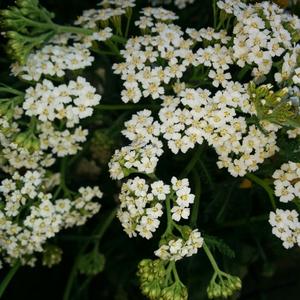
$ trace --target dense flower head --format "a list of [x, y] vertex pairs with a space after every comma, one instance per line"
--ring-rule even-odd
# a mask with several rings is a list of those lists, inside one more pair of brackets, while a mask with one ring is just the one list
[[[81, 186], [76, 177], [90, 175], [84, 181], [95, 180], [95, 174], [105, 177], [107, 161], [109, 174], [104, 182], [116, 181], [112, 189], [108, 188], [118, 205], [104, 221], [99, 233], [88, 236], [85, 250], [91, 248], [91, 252], [78, 255], [78, 271], [86, 275], [96, 275], [104, 269], [104, 255], [98, 252], [101, 238], [114, 216], [118, 218], [126, 234], [131, 238], [138, 236], [148, 240], [162, 232], [154, 254], [158, 259], [140, 261], [138, 272], [142, 294], [154, 300], [187, 300], [188, 293], [176, 270], [176, 262], [197, 253], [202, 247], [212, 265], [214, 272], [207, 289], [209, 298], [230, 297], [241, 288], [240, 278], [221, 271], [213, 255], [214, 250], [233, 257], [234, 251], [221, 239], [203, 234], [206, 224], [213, 219], [214, 226], [240, 224], [239, 220], [230, 220], [231, 214], [225, 215], [232, 193], [229, 181], [238, 182], [234, 178], [222, 180], [225, 173], [216, 169], [225, 169], [233, 177], [246, 177], [240, 187], [252, 188], [252, 183], [260, 185], [267, 192], [274, 210], [269, 213], [269, 220], [273, 234], [281, 240], [285, 249], [300, 245], [300, 230], [299, 213], [292, 205], [299, 206], [300, 190], [300, 164], [297, 156], [300, 149], [284, 150], [285, 143], [297, 144], [300, 134], [300, 22], [298, 18], [268, 0], [255, 3], [239, 0], [224, 0], [212, 1], [213, 27], [192, 28], [176, 25], [180, 15], [156, 4], [172, 4], [181, 10], [195, 0], [151, 0], [153, 7], [142, 5], [137, 18], [134, 10], [136, 0], [104, 0], [94, 9], [85, 10], [71, 26], [58, 25], [51, 21], [53, 16], [41, 7], [36, 0], [17, 1], [17, 6], [4, 12], [13, 24], [21, 18], [24, 25], [19, 32], [14, 24], [6, 34], [11, 48], [21, 52], [14, 56], [19, 60], [11, 66], [11, 73], [22, 80], [21, 90], [0, 83], [0, 166], [2, 178], [0, 184], [0, 250], [5, 261], [12, 265], [18, 260], [24, 265], [34, 265], [42, 252], [42, 264], [50, 267], [61, 260], [62, 249], [51, 244], [59, 233], [65, 229], [83, 225], [100, 211], [103, 194], [98, 186]], [[289, 158], [273, 174], [267, 173], [277, 161], [290, 156], [297, 159]], [[29, 4], [41, 15], [30, 14], [21, 6]], [[288, 209], [277, 208], [274, 194], [283, 203], [287, 203]], [[261, 179], [253, 173], [261, 167], [266, 178]], [[249, 221], [261, 221], [261, 216], [251, 217], [247, 210]], [[214, 210], [220, 203], [222, 207], [215, 217]], [[103, 105], [98, 91], [103, 91]], [[255, 211], [265, 207], [255, 204]], [[223, 205], [223, 189], [227, 197]], [[199, 219], [204, 207], [204, 219]], [[206, 193], [206, 181], [210, 189]], [[274, 193], [270, 187], [274, 183]]]
[[16, 76], [20, 76], [22, 79], [30, 81], [39, 81], [42, 76], [63, 77], [68, 70], [73, 71], [83, 69], [91, 65], [94, 59], [87, 47], [86, 43], [80, 43], [80, 41], [74, 42], [70, 46], [70, 40], [77, 38], [69, 34], [64, 34], [55, 37], [51, 40], [42, 48], [29, 55], [26, 65], [21, 65], [17, 62], [12, 65], [11, 71]]
[[135, 0], [114, 0], [110, 1], [102, 1], [99, 4], [100, 8], [94, 9], [85, 10], [82, 15], [78, 17], [74, 24], [87, 28], [95, 29], [99, 27], [105, 27], [110, 21], [113, 23], [120, 17], [126, 14], [127, 11], [135, 6]]
[[269, 221], [272, 227], [272, 233], [277, 237], [281, 239], [283, 243], [283, 245], [286, 249], [291, 248], [295, 245], [298, 245], [300, 248], [300, 228], [299, 215], [296, 210], [286, 210], [278, 209], [274, 212], [270, 212]]
[[192, 231], [186, 240], [179, 238], [175, 240], [171, 240], [166, 244], [162, 245], [159, 249], [155, 251], [155, 255], [159, 257], [159, 258], [163, 260], [167, 260], [176, 261], [182, 259], [182, 258], [191, 256], [197, 253], [199, 248], [201, 248], [203, 243], [203, 237], [202, 239], [201, 234], [197, 229]]
[[131, 237], [139, 235], [147, 239], [151, 238], [158, 227], [160, 223], [159, 219], [163, 213], [163, 207], [161, 202], [169, 191], [169, 187], [164, 185], [160, 182], [153, 182], [150, 187], [143, 178], [135, 177], [134, 179], [130, 179], [123, 183], [119, 198], [120, 202], [120, 207], [118, 213], [118, 217], [126, 233]]
[[24, 264], [34, 264], [36, 259], [34, 253], [43, 251], [43, 247], [46, 241], [55, 236], [61, 229], [81, 225], [89, 218], [99, 211], [100, 207], [98, 203], [90, 201], [95, 197], [101, 198], [102, 194], [98, 188], [80, 188], [78, 197], [73, 200], [69, 199], [54, 199], [52, 194], [48, 191], [51, 187], [47, 186], [46, 182], [49, 178], [45, 170], [42, 169], [38, 171], [28, 171], [23, 175], [15, 171], [11, 178], [3, 179], [0, 186], [1, 200], [0, 221], [2, 225], [1, 232], [0, 246], [5, 258], [8, 262], [17, 258], [21, 259]]
[[95, 88], [90, 85], [84, 77], [77, 77], [76, 81], [71, 81], [67, 84], [59, 85], [57, 88], [50, 80], [43, 80], [43, 82], [38, 84], [33, 88], [26, 89], [25, 99], [23, 106], [26, 115], [31, 116], [37, 116], [39, 120], [43, 122], [60, 120], [66, 121], [66, 127], [73, 127], [82, 119], [92, 115], [93, 111], [93, 107], [100, 103], [101, 96], [95, 93]]
[[290, 161], [281, 165], [280, 169], [276, 170], [273, 174], [275, 189], [275, 194], [279, 199], [280, 201], [285, 203], [293, 200], [300, 197], [300, 163]]

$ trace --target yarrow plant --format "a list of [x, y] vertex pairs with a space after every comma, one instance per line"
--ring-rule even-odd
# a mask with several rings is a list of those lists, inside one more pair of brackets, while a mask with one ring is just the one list
[[[286, 249], [300, 247], [300, 159], [299, 152], [300, 130], [300, 18], [270, 1], [213, 0], [206, 26], [181, 21], [185, 10], [197, 6], [197, 1], [150, 1], [152, 6], [133, 0], [102, 0], [97, 7], [83, 11], [71, 25], [61, 25], [55, 21], [55, 16], [35, 0], [17, 0], [15, 5], [1, 11], [1, 24], [6, 46], [10, 77], [0, 84], [0, 148], [1, 156], [0, 245], [2, 262], [12, 267], [0, 287], [0, 298], [19, 266], [42, 266], [52, 267], [60, 262], [64, 255], [64, 247], [59, 243], [70, 238], [79, 242], [77, 255], [62, 299], [78, 299], [92, 277], [113, 267], [113, 262], [136, 268], [133, 276], [138, 280], [141, 293], [149, 299], [172, 300], [239, 297], [248, 267], [234, 269], [235, 249], [244, 252], [244, 242], [239, 229], [244, 226], [256, 226], [263, 222], [268, 240]], [[122, 251], [134, 249], [136, 257], [125, 257], [114, 252], [121, 242], [127, 245]], [[263, 260], [267, 261], [259, 233], [252, 238]], [[120, 283], [111, 298], [130, 299], [123, 295], [126, 283]], [[82, 276], [88, 277], [76, 292], [73, 283]], [[249, 265], [260, 258], [250, 253], [248, 260], [240, 264]], [[207, 293], [194, 291], [199, 281]], [[229, 237], [225, 229], [229, 227], [237, 231]], [[107, 230], [114, 230], [112, 236], [103, 237]], [[125, 240], [125, 235], [137, 241], [135, 247], [133, 242]], [[113, 223], [116, 217], [122, 227]], [[206, 260], [210, 263], [211, 269], [206, 268]]]

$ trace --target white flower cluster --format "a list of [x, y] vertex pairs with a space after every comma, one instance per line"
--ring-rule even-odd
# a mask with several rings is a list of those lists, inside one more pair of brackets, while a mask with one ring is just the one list
[[175, 0], [174, 3], [179, 9], [183, 9], [184, 8], [189, 4], [191, 4], [195, 2], [195, 0]]
[[293, 200], [298, 197], [300, 199], [300, 163], [290, 161], [281, 165], [280, 169], [276, 170], [273, 174], [275, 189], [275, 196], [279, 197], [280, 201], [286, 203]]
[[[50, 167], [55, 161], [54, 156], [62, 157], [76, 154], [81, 148], [80, 144], [85, 141], [89, 131], [78, 125], [81, 119], [91, 116], [93, 112], [93, 107], [100, 102], [101, 96], [95, 93], [95, 88], [90, 85], [83, 77], [78, 77], [75, 81], [71, 81], [67, 84], [63, 84], [56, 87], [51, 81], [45, 80], [26, 90], [22, 107], [17, 107], [20, 113], [16, 113], [9, 121], [5, 116], [1, 116], [0, 121], [0, 140], [2, 159], [1, 168], [8, 173], [13, 174], [14, 170], [23, 168], [30, 169], [36, 169], [39, 167]], [[27, 131], [22, 130], [18, 122], [19, 116], [31, 116], [31, 122]]]
[[[124, 50], [121, 53], [125, 60], [125, 62], [113, 65], [114, 73], [121, 74], [121, 78], [125, 81], [124, 85], [124, 89], [121, 94], [122, 102], [132, 102], [137, 103], [144, 97], [150, 97], [153, 99], [160, 99], [166, 92], [164, 85], [170, 86], [171, 79], [176, 80], [182, 77], [188, 66], [196, 62], [193, 52], [190, 48], [193, 43], [191, 40], [184, 40], [182, 37], [183, 33], [176, 25], [167, 25], [163, 23], [159, 23], [150, 29], [153, 31], [158, 31], [159, 35], [148, 35], [136, 37], [128, 40]], [[165, 61], [164, 67], [159, 61], [160, 58]]]
[[168, 196], [172, 202], [171, 212], [172, 220], [177, 222], [183, 219], [188, 219], [190, 213], [190, 209], [189, 207], [194, 201], [195, 196], [191, 192], [188, 179], [183, 179], [179, 180], [175, 177], [172, 177], [171, 181], [172, 185], [171, 186], [164, 184], [162, 180], [155, 181], [149, 186], [143, 178], [135, 177], [134, 179], [130, 179], [122, 185], [120, 196], [120, 208], [118, 214], [120, 220], [125, 231], [130, 237], [139, 235], [148, 239], [152, 237], [153, 234], [159, 226], [160, 222], [158, 218], [162, 215], [162, 205], [160, 202], [165, 200]]
[[46, 192], [46, 182], [48, 179], [45, 170], [39, 171], [27, 171], [23, 176], [18, 172], [14, 172], [13, 176], [9, 179], [4, 179], [1, 183], [0, 187], [1, 199], [0, 223], [0, 249], [6, 261], [10, 262], [16, 259], [21, 259], [22, 263], [27, 264], [34, 264], [36, 258], [32, 255], [36, 252], [41, 252], [46, 241], [52, 237], [64, 228], [83, 224], [89, 218], [99, 211], [100, 207], [98, 203], [90, 201], [95, 197], [101, 198], [102, 194], [98, 188], [81, 188], [79, 191], [79, 197], [72, 201], [68, 199], [54, 200], [52, 194]]
[[174, 194], [171, 198], [173, 201], [173, 205], [171, 209], [172, 217], [173, 220], [177, 222], [181, 220], [182, 219], [188, 219], [190, 214], [190, 205], [194, 203], [194, 199], [195, 197], [191, 192], [188, 179], [183, 179], [179, 180], [175, 177], [172, 177], [171, 181], [172, 185], [172, 190]]
[[280, 84], [285, 84], [285, 82], [292, 82], [296, 86], [300, 86], [300, 68], [296, 66], [298, 66], [298, 61], [300, 54], [300, 46], [296, 45], [295, 47], [291, 49], [291, 51], [286, 53], [283, 57], [283, 62], [280, 70], [275, 75], [275, 80]]
[[157, 164], [159, 159], [163, 152], [162, 148], [162, 144], [159, 140], [157, 143], [137, 143], [122, 147], [120, 150], [116, 150], [114, 154], [109, 163], [109, 169], [111, 178], [119, 180], [127, 176], [131, 173], [137, 172], [141, 173], [150, 174], [154, 173]]
[[[158, 138], [162, 138], [168, 142], [169, 149], [176, 154], [180, 151], [185, 153], [190, 149], [194, 148], [196, 144], [202, 144], [204, 140], [214, 147], [219, 157], [217, 164], [220, 168], [226, 168], [234, 176], [244, 176], [247, 172], [257, 170], [259, 164], [272, 155], [279, 149], [276, 145], [276, 132], [279, 126], [266, 122], [260, 122], [265, 131], [264, 133], [255, 125], [248, 125], [245, 117], [237, 115], [237, 108], [251, 115], [255, 114], [255, 110], [249, 99], [247, 88], [235, 82], [222, 91], [218, 91], [213, 97], [207, 89], [182, 88], [176, 96], [163, 96], [162, 107], [158, 114], [160, 122], [155, 121], [149, 110], [143, 110], [132, 116], [131, 120], [125, 123], [126, 128], [122, 133], [133, 142], [137, 143], [137, 147], [128, 146], [116, 151], [110, 164], [112, 177], [120, 179], [130, 173], [129, 169], [137, 170], [141, 172], [152, 173], [158, 162], [159, 157], [162, 153], [162, 147], [157, 148], [158, 152], [152, 152], [152, 163], [150, 169], [145, 170], [145, 164], [151, 162], [151, 157], [144, 154], [148, 146], [144, 147], [150, 141], [152, 145], [150, 150], [153, 150], [153, 141], [156, 146]], [[124, 165], [127, 169], [125, 173]]]
[[[102, 199], [102, 194], [98, 187], [81, 187], [77, 193], [73, 193], [56, 178], [55, 185], [51, 183], [51, 172], [48, 168], [56, 162], [56, 157], [63, 157], [76, 154], [81, 148], [80, 144], [86, 140], [89, 131], [80, 127], [81, 120], [92, 115], [95, 106], [99, 104], [101, 96], [96, 94], [96, 90], [81, 76], [76, 79], [57, 86], [52, 82], [46, 79], [32, 87], [28, 88], [23, 96], [19, 92], [17, 99], [13, 98], [9, 106], [5, 108], [9, 113], [1, 113], [0, 122], [0, 137], [1, 169], [8, 175], [2, 181], [0, 187], [0, 250], [6, 262], [12, 263], [19, 258], [23, 264], [34, 265], [37, 258], [35, 253], [44, 251], [45, 243], [63, 229], [84, 224], [87, 220], [98, 212], [101, 204], [93, 202], [94, 198]], [[69, 34], [64, 34], [56, 36], [43, 48], [31, 54], [26, 65], [22, 66], [15, 64], [12, 68], [13, 74], [29, 81], [38, 81], [45, 76], [64, 76], [68, 70], [72, 71], [81, 69], [91, 65], [93, 59], [88, 49], [92, 40], [103, 41], [111, 37], [111, 28], [105, 28], [86, 39], [80, 36], [73, 36]], [[59, 184], [56, 191], [54, 187]]]
[[[252, 4], [247, 4], [238, 0], [222, 0], [217, 2], [218, 7], [229, 14], [233, 14], [237, 21], [233, 30], [233, 56], [238, 66], [243, 67], [247, 64], [249, 65], [253, 64], [256, 66], [252, 71], [253, 76], [260, 78], [269, 73], [272, 67], [274, 60], [282, 55], [287, 50], [292, 53], [294, 47], [298, 48], [295, 43], [292, 35], [299, 33], [300, 27], [300, 22], [298, 17], [287, 13], [277, 5], [268, 1]], [[293, 72], [295, 66], [295, 62], [285, 68], [283, 67], [284, 74]], [[274, 76], [278, 82], [288, 79], [284, 76]], [[296, 60], [286, 53], [286, 60], [290, 62]]]
[[191, 4], [195, 2], [195, 0], [163, 0], [151, 0], [152, 7], [153, 6], [161, 5], [165, 5], [169, 4], [174, 3], [175, 6], [179, 8], [177, 9], [182, 9], [186, 7], [189, 4]]
[[286, 210], [278, 209], [274, 212], [270, 212], [269, 222], [273, 228], [272, 229], [272, 233], [277, 237], [281, 239], [283, 243], [283, 245], [286, 249], [291, 248], [296, 244], [300, 247], [300, 224], [298, 216], [299, 216], [296, 210]]
[[131, 142], [131, 144], [123, 147], [115, 152], [109, 164], [109, 168], [112, 179], [121, 179], [133, 172], [138, 172], [148, 174], [154, 173], [159, 158], [163, 153], [162, 146], [163, 148], [162, 142], [159, 141], [157, 137], [160, 133], [159, 127], [159, 123], [152, 118], [150, 110], [143, 110], [132, 116], [131, 120], [125, 122], [126, 129], [122, 131], [123, 135], [127, 137]]
[[[190, 28], [186, 29], [186, 33], [194, 40], [198, 42], [206, 41], [210, 42], [212, 41], [216, 42], [217, 41], [221, 44], [227, 45], [226, 44], [232, 39], [227, 34], [226, 30], [222, 30], [218, 31], [211, 27], [206, 27], [208, 28], [202, 28], [199, 30], [193, 29], [195, 28]], [[203, 63], [210, 65], [212, 60], [213, 64], [217, 61], [217, 57], [213, 59], [213, 48], [209, 47], [202, 50], [206, 50], [205, 52], [201, 51], [202, 57], [204, 60], [203, 59]], [[219, 47], [220, 51], [225, 51], [225, 49], [220, 48]], [[219, 56], [219, 60], [223, 58]], [[222, 59], [227, 59], [228, 61], [228, 58], [224, 58]], [[208, 59], [207, 61], [205, 60]]]
[[32, 116], [37, 116], [40, 121], [45, 122], [49, 121], [52, 122], [57, 119], [66, 121], [66, 127], [74, 127], [74, 125], [79, 123], [81, 119], [91, 116], [93, 112], [93, 107], [100, 103], [101, 96], [95, 93], [95, 88], [88, 83], [85, 78], [79, 76], [75, 81], [71, 81], [67, 84], [63, 84], [56, 87], [50, 80], [45, 80], [41, 83], [37, 83], [37, 85], [26, 90], [25, 99], [23, 104], [23, 108], [25, 111], [25, 115]]
[[51, 154], [59, 157], [63, 157], [76, 154], [81, 148], [81, 143], [85, 142], [88, 134], [88, 130], [84, 129], [80, 126], [75, 128], [75, 129], [72, 133], [69, 129], [65, 129], [62, 131], [56, 130], [51, 122], [45, 122], [38, 125], [38, 129], [40, 132], [39, 137], [41, 152], [44, 153], [48, 151], [46, 150], [51, 150]]
[[202, 247], [203, 243], [203, 237], [202, 239], [201, 234], [198, 229], [191, 231], [191, 232], [186, 240], [181, 239], [181, 238], [169, 240], [167, 244], [163, 244], [159, 249], [154, 252], [156, 256], [163, 260], [176, 261], [182, 259], [182, 258], [191, 256], [197, 253], [200, 248]]
[[42, 76], [52, 76], [61, 77], [65, 75], [67, 70], [73, 71], [83, 69], [91, 65], [94, 59], [87, 47], [86, 43], [74, 42], [72, 46], [68, 42], [73, 37], [69, 34], [62, 34], [49, 41], [44, 47], [30, 54], [25, 65], [21, 65], [17, 62], [12, 65], [11, 70], [14, 76], [20, 76], [22, 79], [30, 81], [39, 81]]
[[86, 221], [94, 215], [98, 213], [101, 206], [99, 203], [91, 201], [95, 198], [102, 199], [103, 194], [97, 186], [93, 187], [80, 187], [78, 191], [79, 195], [73, 200], [71, 200], [66, 198], [62, 199], [55, 200], [55, 206], [56, 210], [62, 217], [62, 223], [63, 228], [69, 228], [75, 226], [80, 226], [86, 223]]
[[165, 9], [161, 7], [156, 8], [150, 7], [146, 7], [141, 10], [141, 16], [139, 20], [135, 21], [135, 25], [139, 27], [142, 30], [150, 28], [154, 25], [156, 21], [161, 21], [163, 22], [168, 21], [172, 21], [178, 19], [178, 18], [174, 12]]
[[160, 222], [159, 218], [163, 215], [163, 207], [160, 202], [166, 198], [170, 191], [170, 187], [161, 181], [153, 182], [150, 187], [143, 178], [135, 177], [134, 179], [130, 179], [122, 185], [122, 188], [119, 197], [120, 203], [120, 207], [117, 215], [125, 231], [130, 237], [134, 237], [138, 235], [147, 239], [151, 238], [156, 230], [159, 226]]
[[[248, 89], [248, 84], [242, 84], [231, 79], [230, 66], [236, 64], [240, 58], [236, 53], [237, 49], [229, 44], [230, 38], [224, 30], [217, 32], [211, 28], [197, 30], [189, 28], [186, 32], [192, 38], [184, 39], [184, 33], [177, 25], [162, 23], [166, 20], [177, 19], [172, 13], [160, 8], [147, 8], [142, 11], [143, 17], [136, 23], [142, 30], [147, 29], [147, 34], [130, 39], [121, 53], [126, 61], [113, 66], [115, 73], [121, 75], [124, 88], [121, 94], [123, 102], [138, 102], [145, 98], [149, 98], [163, 100], [162, 107], [159, 113], [160, 124], [156, 124], [150, 116], [148, 121], [142, 126], [142, 118], [140, 123], [130, 122], [130, 128], [123, 133], [130, 138], [130, 131], [138, 132], [150, 122], [155, 123], [155, 136], [167, 140], [169, 149], [175, 154], [180, 151], [184, 153], [205, 140], [214, 147], [219, 157], [218, 166], [222, 168], [227, 168], [233, 176], [243, 176], [248, 172], [256, 171], [261, 163], [267, 158], [271, 157], [278, 149], [276, 142], [276, 133], [281, 127], [265, 121], [259, 123], [249, 122], [257, 114], [254, 104], [250, 99]], [[208, 69], [205, 76], [211, 78], [211, 84], [219, 89], [214, 95], [207, 89], [189, 87], [189, 78], [185, 78], [186, 71], [190, 68], [194, 69], [194, 73]], [[277, 10], [271, 5], [272, 16], [277, 13], [281, 22], [295, 23], [295, 17], [285, 16], [282, 10]], [[246, 35], [251, 32], [251, 28], [244, 34], [246, 42], [250, 39], [247, 50], [249, 55], [253, 52], [252, 37]], [[195, 42], [208, 42], [208, 46], [203, 47], [195, 47]], [[251, 60], [245, 60], [247, 66], [253, 65]], [[250, 5], [249, 11], [254, 14], [253, 9], [257, 9]], [[248, 7], [242, 3], [240, 7]], [[253, 29], [254, 34], [259, 34]], [[269, 4], [263, 3], [264, 7]]]
[[[15, 137], [16, 135], [20, 134], [21, 130], [17, 122], [11, 120], [7, 120], [6, 116], [0, 116], [0, 142], [1, 164], [0, 168], [6, 172], [6, 173], [13, 174], [15, 170], [23, 168], [28, 169], [36, 169], [40, 167], [48, 167], [52, 165], [55, 161], [51, 154], [47, 154], [40, 150], [39, 149], [33, 152], [28, 150], [29, 149], [17, 143]], [[25, 140], [26, 146], [30, 146], [31, 141], [27, 135], [23, 135], [23, 140]]]
[[93, 9], [85, 10], [82, 15], [78, 17], [78, 19], [73, 24], [86, 28], [94, 29], [98, 28], [98, 25], [107, 24], [110, 19], [113, 23], [116, 18], [126, 14], [126, 10], [135, 6], [135, 0], [106, 0], [101, 2], [99, 5], [104, 6], [99, 9]]
[[300, 128], [294, 128], [296, 129], [291, 129], [287, 131], [288, 137], [288, 138], [293, 139], [298, 138], [296, 137], [300, 136]]

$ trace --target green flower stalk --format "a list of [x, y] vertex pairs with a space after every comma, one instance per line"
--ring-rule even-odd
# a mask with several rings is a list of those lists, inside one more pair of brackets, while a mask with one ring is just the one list
[[203, 248], [214, 270], [214, 273], [210, 282], [207, 288], [207, 294], [209, 299], [220, 298], [228, 298], [241, 289], [242, 283], [239, 277], [228, 274], [220, 270], [208, 246], [204, 242]]

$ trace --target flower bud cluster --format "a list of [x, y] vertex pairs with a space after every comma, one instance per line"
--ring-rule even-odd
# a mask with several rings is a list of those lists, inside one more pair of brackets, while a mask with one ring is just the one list
[[50, 244], [46, 244], [44, 248], [43, 256], [42, 260], [42, 264], [50, 268], [55, 265], [59, 264], [61, 262], [62, 256], [63, 251], [57, 246]]
[[235, 276], [233, 276], [223, 272], [219, 272], [221, 273], [215, 273], [207, 289], [208, 298], [210, 299], [221, 298], [227, 298], [231, 297], [234, 293], [241, 289], [242, 284], [240, 278]]
[[170, 284], [168, 279], [169, 275], [165, 267], [164, 261], [158, 260], [143, 259], [138, 266], [138, 272], [137, 274], [140, 280], [141, 285], [140, 286], [142, 293], [150, 299], [153, 300], [187, 300], [188, 296], [187, 288], [179, 281], [177, 280], [173, 283]]
[[79, 259], [78, 268], [80, 273], [90, 276], [94, 276], [103, 271], [105, 264], [105, 256], [101, 253], [99, 253], [97, 247], [90, 252], [82, 255]]

